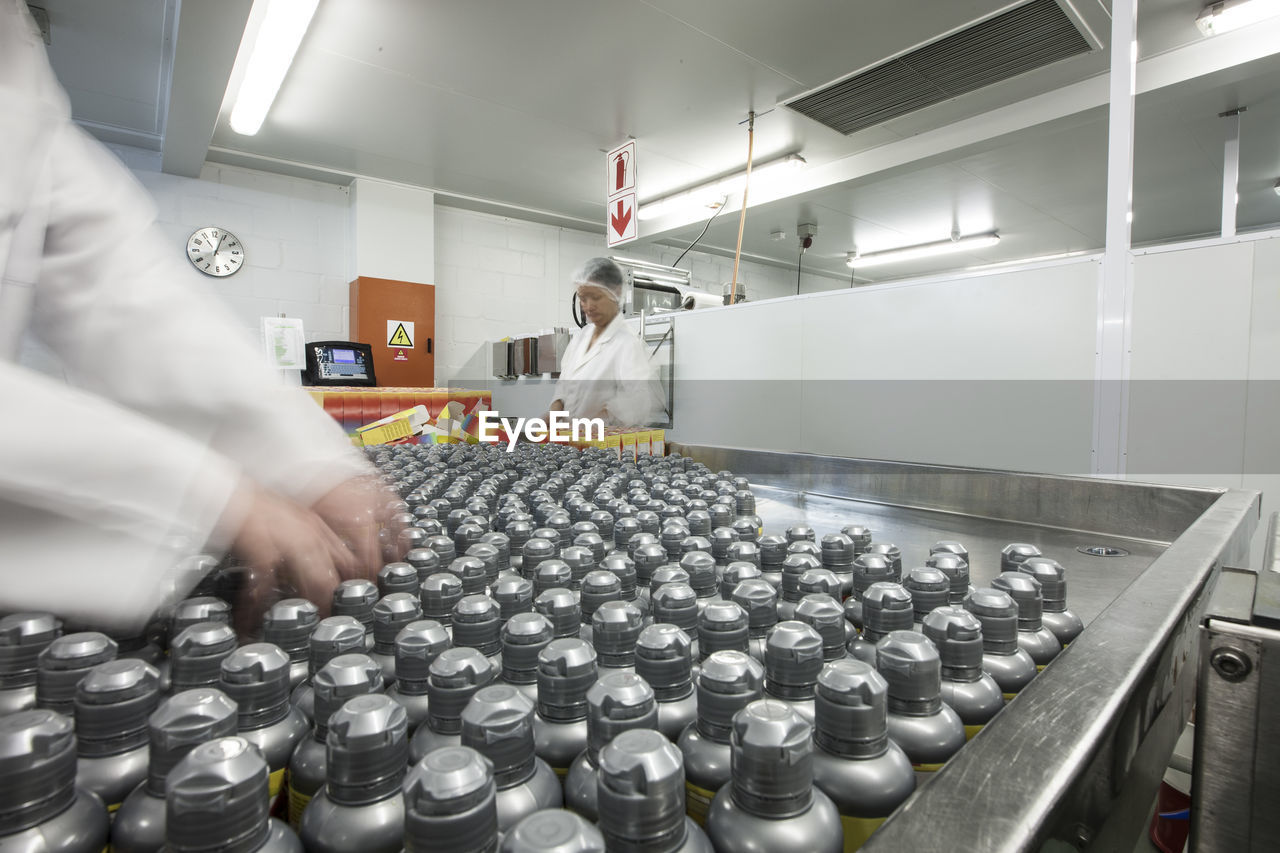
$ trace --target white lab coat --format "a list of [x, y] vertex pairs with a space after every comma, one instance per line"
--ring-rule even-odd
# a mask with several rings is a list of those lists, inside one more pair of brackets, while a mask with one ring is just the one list
[[[284, 386], [173, 241], [155, 228], [152, 200], [113, 156], [71, 122], [67, 99], [53, 77], [22, 0], [0, 0], [0, 356], [0, 611], [39, 610], [126, 635], [139, 629], [158, 605], [189, 590], [199, 577], [175, 568], [184, 555], [226, 545], [240, 520], [222, 517], [239, 478], [244, 475], [308, 504], [347, 478], [371, 470], [334, 423], [304, 392]], [[67, 382], [24, 368], [17, 359], [24, 335], [52, 350], [66, 370]]]
[[601, 418], [610, 426], [640, 426], [660, 418], [663, 410], [656, 374], [642, 339], [628, 327], [620, 312], [602, 332], [593, 345], [591, 339], [596, 327], [589, 323], [573, 336], [564, 355], [561, 374], [556, 386], [554, 399], [560, 400], [570, 417]]

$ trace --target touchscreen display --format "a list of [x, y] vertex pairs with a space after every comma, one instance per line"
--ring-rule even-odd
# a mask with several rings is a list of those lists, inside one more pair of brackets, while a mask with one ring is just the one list
[[356, 360], [354, 350], [348, 349], [332, 349], [332, 358], [334, 363], [343, 364], [354, 364]]

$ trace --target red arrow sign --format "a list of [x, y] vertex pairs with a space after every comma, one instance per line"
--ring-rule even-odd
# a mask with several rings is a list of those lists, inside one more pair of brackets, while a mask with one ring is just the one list
[[624, 210], [623, 200], [617, 201], [617, 214], [610, 214], [610, 220], [613, 228], [618, 235], [622, 236], [625, 232], [632, 216], [632, 210]]

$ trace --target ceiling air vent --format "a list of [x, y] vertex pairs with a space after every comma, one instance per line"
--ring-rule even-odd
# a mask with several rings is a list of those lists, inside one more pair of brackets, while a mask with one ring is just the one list
[[842, 133], [850, 134], [1073, 56], [1089, 52], [1092, 47], [1055, 0], [1034, 0], [787, 103], [788, 107]]

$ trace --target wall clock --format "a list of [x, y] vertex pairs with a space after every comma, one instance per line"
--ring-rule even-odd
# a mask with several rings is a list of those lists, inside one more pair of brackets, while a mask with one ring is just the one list
[[244, 260], [244, 249], [237, 237], [228, 231], [214, 226], [201, 227], [189, 237], [186, 249], [187, 257], [197, 270], [214, 277], [224, 277], [234, 274], [242, 267]]

